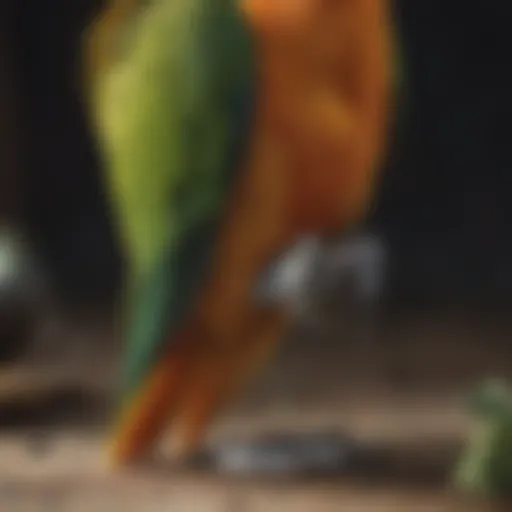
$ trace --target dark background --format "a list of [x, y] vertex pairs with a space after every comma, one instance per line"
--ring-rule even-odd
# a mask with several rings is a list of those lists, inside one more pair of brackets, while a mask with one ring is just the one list
[[511, 182], [512, 159], [510, 149], [512, 102], [510, 95], [512, 80], [508, 67], [511, 44], [512, 4], [500, 0], [459, 2], [439, 0], [410, 2], [405, 0], [398, 2], [397, 9], [407, 66], [409, 99], [407, 117], [400, 133], [401, 139], [392, 156], [380, 203], [373, 220], [388, 236], [394, 257], [394, 290], [397, 295], [441, 301], [469, 302], [478, 305], [508, 301], [512, 288], [511, 269]]
[[[368, 224], [388, 241], [391, 259], [389, 296], [397, 303], [438, 304], [506, 304], [512, 295], [511, 179], [510, 118], [512, 113], [510, 59], [512, 16], [512, 4], [507, 0], [469, 0], [462, 2], [445, 0], [398, 1], [396, 7], [407, 72], [407, 90], [379, 201]], [[2, 0], [0, 12], [0, 212], [4, 219], [21, 224], [29, 233], [39, 256], [53, 277], [61, 297], [83, 304], [110, 301], [119, 282], [120, 260], [109, 225], [101, 189], [97, 155], [86, 124], [76, 87], [79, 76], [75, 58], [79, 51], [80, 33], [101, 3], [95, 0]]]

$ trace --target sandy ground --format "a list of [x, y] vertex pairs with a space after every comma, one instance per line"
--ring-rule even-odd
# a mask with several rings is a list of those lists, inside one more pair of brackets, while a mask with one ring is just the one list
[[[453, 459], [456, 440], [466, 428], [463, 414], [453, 407], [455, 401], [446, 397], [421, 397], [397, 398], [381, 396], [379, 400], [362, 399], [348, 406], [341, 402], [328, 407], [276, 408], [239, 415], [234, 411], [215, 427], [210, 440], [230, 438], [247, 438], [266, 430], [277, 428], [293, 431], [316, 431], [328, 428], [355, 432], [386, 454], [380, 468], [366, 467], [345, 477], [322, 479], [236, 477], [216, 474], [214, 470], [182, 472], [163, 467], [145, 468], [115, 474], [107, 470], [101, 458], [101, 433], [82, 428], [51, 429], [44, 452], [34, 447], [34, 430], [15, 431], [0, 440], [0, 510], [22, 510], [83, 510], [93, 508], [99, 511], [124, 510], [162, 511], [171, 509], [185, 512], [302, 510], [337, 511], [341, 505], [352, 506], [357, 510], [443, 510], [454, 502], [444, 491], [445, 471]], [[472, 510], [463, 499], [460, 510]]]
[[[181, 512], [336, 511], [343, 509], [358, 511], [465, 511], [512, 510], [511, 506], [494, 504], [454, 495], [446, 486], [459, 446], [469, 426], [461, 401], [471, 382], [486, 375], [511, 375], [510, 353], [506, 345], [491, 342], [505, 335], [456, 326], [402, 327], [400, 336], [393, 330], [358, 330], [357, 343], [332, 343], [332, 333], [317, 335], [313, 343], [305, 330], [296, 342], [283, 350], [267, 373], [227, 411], [210, 433], [209, 444], [221, 439], [248, 438], [273, 428], [291, 431], [348, 430], [367, 442], [380, 455], [363, 467], [355, 468], [347, 475], [327, 478], [235, 477], [216, 473], [213, 469], [180, 471], [162, 466], [114, 473], [106, 468], [101, 457], [102, 406], [92, 408], [91, 397], [101, 398], [111, 385], [112, 361], [104, 349], [65, 361], [54, 359], [52, 365], [40, 359], [0, 371], [0, 511], [153, 511], [176, 510]], [[53, 417], [65, 398], [68, 414]], [[484, 335], [491, 339], [487, 345], [475, 342]]]

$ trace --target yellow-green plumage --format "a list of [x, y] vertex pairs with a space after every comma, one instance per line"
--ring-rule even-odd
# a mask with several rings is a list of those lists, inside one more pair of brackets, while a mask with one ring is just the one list
[[165, 346], [181, 326], [207, 272], [217, 229], [239, 165], [250, 125], [251, 92], [254, 78], [251, 37], [233, 0], [154, 0], [138, 13], [137, 22], [131, 23], [124, 35], [122, 53], [97, 88], [97, 107], [99, 132], [103, 145], [114, 214], [124, 238], [129, 268], [127, 283], [129, 322], [126, 331], [128, 346], [123, 388], [128, 400], [143, 380]]

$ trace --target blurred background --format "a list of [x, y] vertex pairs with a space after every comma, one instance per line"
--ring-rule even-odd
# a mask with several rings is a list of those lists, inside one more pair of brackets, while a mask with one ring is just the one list
[[[330, 287], [311, 316], [302, 320], [274, 366], [236, 411], [260, 411], [296, 412], [308, 404], [329, 424], [361, 426], [381, 406], [380, 416], [394, 414], [396, 426], [418, 417], [418, 430], [431, 428], [425, 435], [452, 439], [462, 428], [451, 399], [482, 375], [511, 375], [512, 223], [512, 153], [510, 149], [512, 106], [512, 75], [509, 70], [512, 4], [506, 0], [451, 2], [445, 0], [395, 1], [407, 78], [398, 120], [377, 201], [365, 226], [330, 248], [327, 264], [311, 288]], [[79, 90], [80, 72], [77, 60], [83, 29], [102, 6], [99, 0], [4, 0], [0, 5], [0, 278], [0, 420], [6, 433], [48, 424], [84, 423], [104, 413], [103, 395], [110, 385], [116, 349], [111, 316], [122, 273], [122, 259], [106, 210], [97, 150], [88, 127]], [[368, 420], [380, 440], [388, 430], [374, 419]], [[48, 412], [56, 399], [59, 422]], [[21, 278], [8, 280], [16, 266]], [[0, 440], [0, 481], [4, 448]]]

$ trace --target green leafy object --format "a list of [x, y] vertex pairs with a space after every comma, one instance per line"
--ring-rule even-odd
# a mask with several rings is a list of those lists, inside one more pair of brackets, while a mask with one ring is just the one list
[[506, 383], [494, 380], [485, 383], [470, 399], [470, 408], [475, 420], [469, 439], [456, 469], [454, 481], [455, 487], [466, 492], [479, 494], [495, 498], [503, 497], [512, 495], [512, 390]]

